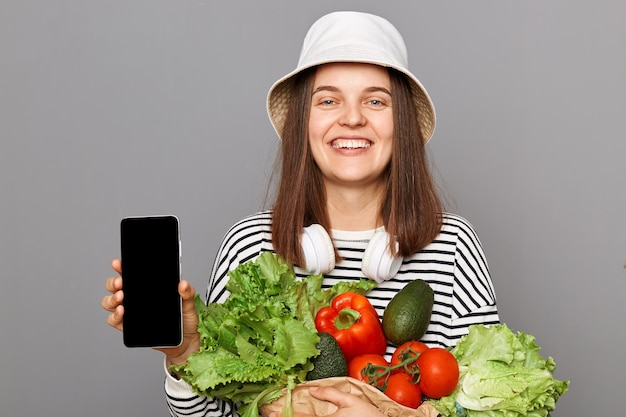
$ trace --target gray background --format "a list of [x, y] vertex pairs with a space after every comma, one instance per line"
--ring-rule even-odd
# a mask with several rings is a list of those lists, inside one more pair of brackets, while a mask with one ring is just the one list
[[395, 1], [235, 2], [136, 0], [4, 0], [0, 7], [0, 416], [165, 416], [162, 359], [157, 351], [124, 349], [120, 333], [108, 328], [100, 302], [111, 259], [119, 255], [118, 224], [123, 215], [176, 213], [182, 221], [184, 275], [203, 293], [218, 244], [228, 227], [241, 217], [261, 209], [277, 141], [265, 113], [264, 100], [270, 84], [294, 66], [306, 28], [324, 12], [349, 8], [379, 13], [395, 23], [407, 40], [412, 68], [435, 100], [439, 125], [429, 148], [450, 209], [468, 218], [478, 230], [490, 263], [502, 318], [512, 328], [535, 334], [544, 354], [556, 358], [558, 378], [572, 380], [571, 391], [560, 400], [556, 416], [624, 415], [625, 336], [623, 302], [626, 292], [626, 171], [623, 121], [626, 108], [626, 4], [621, 1]]

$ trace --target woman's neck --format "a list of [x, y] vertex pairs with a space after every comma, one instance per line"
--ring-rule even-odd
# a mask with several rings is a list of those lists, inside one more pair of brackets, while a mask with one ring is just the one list
[[331, 187], [327, 187], [327, 208], [332, 229], [351, 231], [368, 230], [373, 229], [382, 225], [382, 219], [380, 215], [380, 210], [383, 193], [383, 190], [378, 187], [364, 190], [358, 189]]

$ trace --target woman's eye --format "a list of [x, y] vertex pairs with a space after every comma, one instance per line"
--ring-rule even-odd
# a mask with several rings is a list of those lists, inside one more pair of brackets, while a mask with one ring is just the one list
[[336, 102], [334, 100], [330, 99], [326, 99], [321, 102], [322, 105], [332, 105]]
[[369, 104], [375, 107], [381, 107], [385, 105], [385, 102], [381, 100], [377, 99], [372, 99], [368, 101]]

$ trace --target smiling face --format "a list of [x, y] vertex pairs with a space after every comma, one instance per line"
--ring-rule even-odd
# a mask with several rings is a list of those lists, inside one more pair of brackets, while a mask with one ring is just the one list
[[353, 63], [334, 63], [322, 65], [318, 68], [315, 75], [309, 121], [309, 143], [314, 160], [320, 169], [327, 187], [335, 185], [345, 187], [384, 187], [383, 173], [390, 162], [393, 145], [393, 119], [391, 101], [391, 85], [387, 69], [376, 65]]

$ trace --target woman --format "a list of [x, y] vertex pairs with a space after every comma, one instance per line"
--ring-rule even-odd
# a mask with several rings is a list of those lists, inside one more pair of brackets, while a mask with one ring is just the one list
[[[275, 83], [268, 94], [268, 114], [281, 140], [281, 174], [273, 209], [245, 218], [233, 226], [225, 236], [215, 261], [207, 294], [207, 302], [224, 301], [228, 295], [225, 289], [228, 271], [266, 251], [276, 252], [295, 265], [298, 276], [324, 273], [324, 287], [341, 280], [359, 280], [364, 274], [379, 283], [367, 296], [381, 316], [390, 299], [410, 281], [420, 278], [428, 282], [436, 293], [431, 322], [422, 341], [432, 346], [451, 346], [468, 331], [468, 325], [480, 323], [490, 324], [499, 322], [495, 296], [481, 245], [471, 225], [460, 217], [444, 212], [429, 170], [425, 147], [434, 130], [436, 116], [428, 94], [407, 67], [406, 49], [402, 37], [388, 21], [370, 14], [338, 11], [322, 17], [310, 29], [306, 36], [297, 68]], [[237, 415], [234, 406], [226, 401], [196, 396], [185, 382], [168, 373], [166, 379], [167, 399], [172, 415], [210, 416]], [[185, 335], [183, 344], [178, 348], [164, 349], [166, 365], [184, 363], [189, 355], [198, 349], [197, 319], [193, 307], [194, 289], [184, 280], [179, 288], [184, 304]], [[335, 403], [340, 409], [333, 415], [381, 416], [380, 411], [353, 396], [328, 387], [311, 392], [312, 396]], [[111, 277], [105, 286], [111, 294], [103, 299], [103, 307], [110, 311], [109, 324], [121, 330], [123, 313], [120, 277]], [[117, 259], [112, 266], [121, 274], [121, 264]]]

